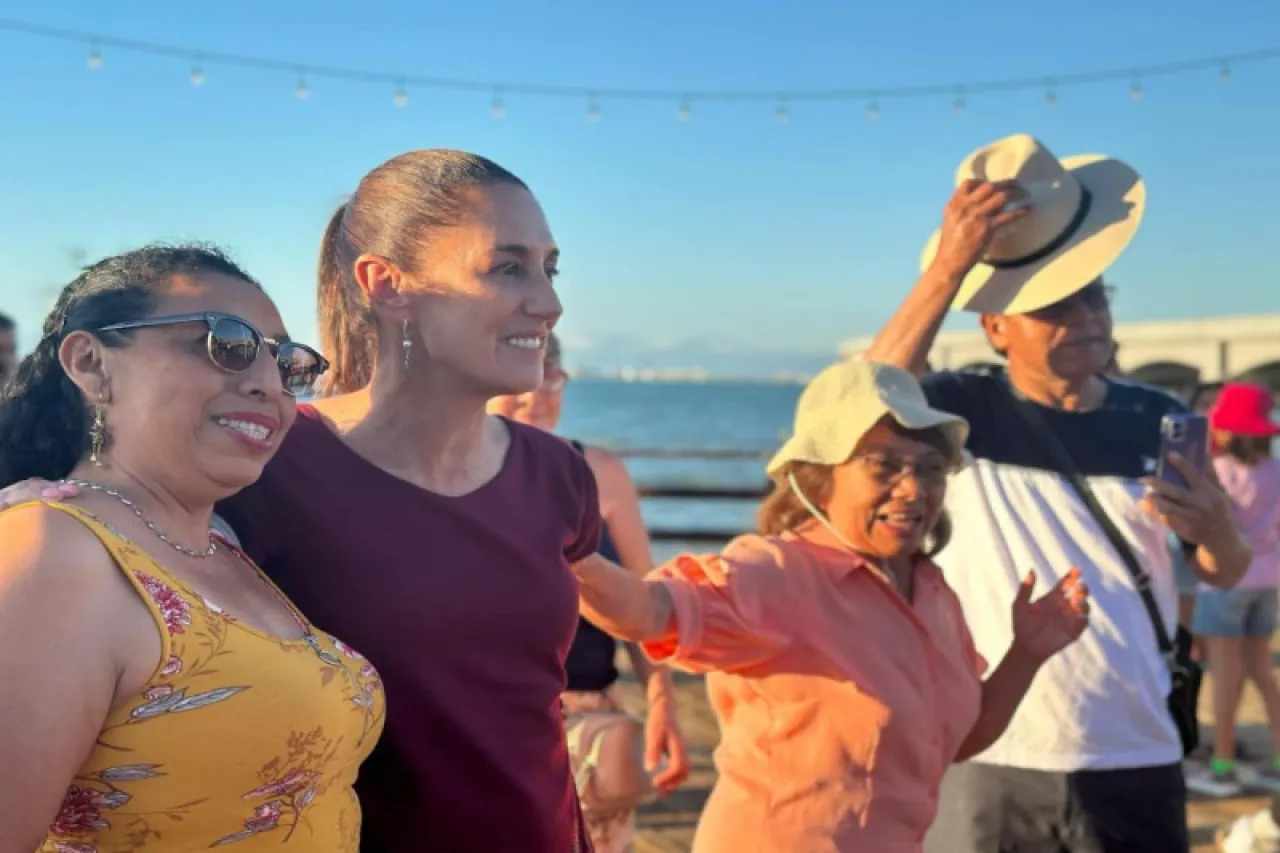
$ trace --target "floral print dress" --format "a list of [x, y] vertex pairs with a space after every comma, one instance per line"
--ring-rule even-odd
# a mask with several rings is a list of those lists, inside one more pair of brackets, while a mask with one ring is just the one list
[[152, 612], [161, 634], [163, 652], [152, 677], [138, 695], [110, 714], [91, 753], [72, 782], [39, 853], [132, 853], [136, 851], [185, 851], [229, 846], [229, 853], [282, 850], [358, 853], [361, 811], [353, 789], [360, 763], [372, 750], [382, 729], [385, 704], [379, 676], [365, 658], [335, 639], [308, 627], [309, 639], [290, 640], [269, 636], [235, 620], [193, 591], [119, 533], [79, 507], [46, 503], [81, 520], [102, 542]]

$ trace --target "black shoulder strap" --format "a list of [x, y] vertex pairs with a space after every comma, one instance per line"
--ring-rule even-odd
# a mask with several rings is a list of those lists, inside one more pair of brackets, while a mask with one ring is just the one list
[[1033, 433], [1039, 437], [1045, 449], [1051, 453], [1056, 463], [1067, 476], [1075, 491], [1104, 532], [1130, 573], [1140, 594], [1154, 630], [1158, 647], [1163, 656], [1173, 654], [1174, 648], [1151, 588], [1151, 577], [1144, 569], [1126, 540], [1097, 499], [1091, 487], [1063, 444], [1050, 429], [1035, 405], [1016, 397], [1010, 383], [1009, 388], [1015, 409]]

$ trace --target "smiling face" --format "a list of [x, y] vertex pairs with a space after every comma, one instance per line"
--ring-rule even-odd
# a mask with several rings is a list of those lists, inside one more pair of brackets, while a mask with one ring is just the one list
[[544, 354], [548, 336], [563, 310], [553, 284], [560, 256], [542, 209], [530, 192], [519, 185], [499, 184], [468, 192], [469, 212], [462, 224], [436, 229], [423, 249], [414, 271], [406, 274], [403, 290], [410, 319], [426, 351], [431, 369], [439, 369], [454, 385], [486, 397], [532, 391], [542, 383]]
[[490, 413], [501, 415], [517, 422], [533, 426], [548, 432], [554, 432], [561, 416], [564, 390], [569, 378], [563, 368], [559, 355], [548, 352], [544, 367], [544, 379], [537, 389], [520, 394], [504, 395], [493, 399], [488, 408]]
[[912, 432], [903, 429], [887, 417], [865, 434], [849, 460], [833, 469], [831, 489], [825, 509], [829, 520], [860, 553], [898, 564], [924, 551], [927, 537], [938, 523], [946, 493], [948, 471], [945, 438], [938, 430]]
[[1109, 290], [1099, 279], [1061, 302], [1024, 315], [984, 315], [982, 322], [992, 346], [1006, 355], [1011, 363], [1017, 363], [1039, 375], [1052, 376], [1069, 381], [1079, 381], [1106, 371], [1115, 346], [1112, 330]]
[[[176, 493], [206, 495], [214, 499], [230, 495], [256, 481], [296, 417], [296, 402], [285, 391], [275, 360], [264, 345], [252, 365], [242, 372], [227, 372], [210, 361], [208, 327], [200, 321], [132, 330], [128, 345], [108, 348], [88, 333], [74, 332], [62, 345], [61, 356], [64, 366], [91, 403], [103, 395], [109, 443], [103, 457], [106, 464], [151, 481], [165, 482]], [[260, 289], [239, 278], [212, 273], [172, 278], [150, 315], [154, 317], [205, 312], [225, 313], [242, 318], [271, 339], [288, 339], [276, 307]]]

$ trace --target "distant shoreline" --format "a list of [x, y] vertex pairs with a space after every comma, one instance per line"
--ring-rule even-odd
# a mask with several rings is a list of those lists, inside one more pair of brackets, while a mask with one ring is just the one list
[[762, 385], [804, 385], [810, 380], [811, 374], [795, 372], [781, 372], [770, 375], [742, 375], [722, 374], [694, 369], [649, 369], [639, 368], [610, 371], [597, 371], [578, 368], [569, 371], [574, 382], [602, 382], [648, 384], [739, 384]]

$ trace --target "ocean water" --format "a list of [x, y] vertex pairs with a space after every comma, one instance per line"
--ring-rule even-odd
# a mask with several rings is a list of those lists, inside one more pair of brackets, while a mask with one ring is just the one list
[[[622, 453], [635, 449], [735, 451], [754, 453], [754, 459], [626, 458], [628, 470], [639, 485], [691, 485], [754, 488], [765, 484], [764, 464], [789, 433], [801, 385], [777, 383], [730, 383], [630, 382], [582, 378], [567, 385], [559, 434], [590, 444], [597, 444]], [[756, 502], [728, 500], [645, 499], [641, 506], [649, 528], [750, 531]], [[688, 544], [654, 541], [655, 559], [661, 560]], [[706, 549], [714, 547], [704, 543], [695, 547]]]

